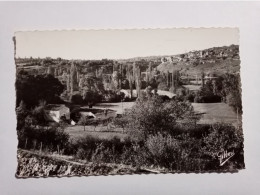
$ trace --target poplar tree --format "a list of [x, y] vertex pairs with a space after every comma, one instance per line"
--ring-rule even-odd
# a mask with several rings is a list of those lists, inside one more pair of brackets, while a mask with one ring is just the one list
[[77, 90], [77, 85], [78, 87], [77, 80], [77, 71], [76, 67], [74, 63], [71, 64], [70, 75], [70, 86], [71, 94], [73, 94], [73, 92]]
[[127, 65], [126, 69], [127, 73], [125, 74], [127, 74], [127, 78], [129, 82], [130, 96], [131, 99], [133, 95], [133, 88], [132, 83], [133, 81], [132, 74], [131, 74], [129, 66]]
[[167, 86], [168, 88], [170, 84], [169, 81], [169, 71], [167, 69], [166, 76], [166, 80]]
[[204, 87], [205, 83], [205, 74], [203, 70], [201, 73], [201, 87]]
[[138, 97], [140, 97], [141, 92], [140, 87], [141, 87], [140, 72], [140, 67], [135, 65], [137, 64], [134, 62], [133, 65], [133, 75], [136, 85], [137, 98]]

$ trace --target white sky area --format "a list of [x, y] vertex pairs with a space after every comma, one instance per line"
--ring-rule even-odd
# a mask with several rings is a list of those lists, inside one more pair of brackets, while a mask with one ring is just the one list
[[239, 32], [238, 28], [190, 28], [180, 29], [176, 28], [174, 29], [135, 30], [91, 30], [57, 31], [47, 31], [19, 32], [15, 33], [16, 41], [16, 57], [28, 57], [41, 58], [50, 57], [55, 58], [60, 57], [66, 59], [85, 59], [90, 60], [107, 58], [108, 59], [123, 59], [135, 57], [139, 57], [163, 55], [172, 55], [184, 53], [193, 50], [200, 50], [220, 46], [228, 46], [232, 44], [239, 44]]

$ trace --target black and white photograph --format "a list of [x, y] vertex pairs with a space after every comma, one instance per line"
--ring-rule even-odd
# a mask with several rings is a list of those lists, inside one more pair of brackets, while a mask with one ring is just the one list
[[13, 170], [17, 178], [45, 177], [84, 176], [178, 173], [236, 173], [245, 168], [244, 157], [244, 136], [242, 126], [242, 104], [240, 71], [241, 65], [239, 39], [239, 28], [170, 28], [166, 29], [63, 30], [43, 31], [20, 31], [15, 33], [13, 39], [15, 49], [14, 54], [16, 70], [16, 79], [15, 83], [16, 95], [15, 107], [17, 122], [17, 170]]

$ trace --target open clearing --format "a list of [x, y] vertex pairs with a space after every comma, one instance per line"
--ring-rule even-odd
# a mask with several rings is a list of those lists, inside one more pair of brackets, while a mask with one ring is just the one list
[[[231, 123], [229, 124], [237, 125], [237, 116], [235, 112], [233, 111], [231, 107], [224, 103], [192, 103], [193, 106], [195, 111], [200, 113], [204, 113], [199, 123], [208, 124], [212, 124], [218, 122]], [[238, 118], [240, 122], [242, 117], [239, 114]]]
[[106, 126], [97, 126], [94, 132], [94, 126], [85, 126], [85, 132], [84, 130], [84, 126], [81, 126], [77, 125], [75, 126], [69, 126], [65, 128], [65, 132], [67, 132], [70, 136], [70, 138], [75, 140], [86, 137], [87, 135], [95, 137], [102, 139], [107, 139], [109, 140], [114, 138], [115, 136], [123, 140], [129, 135], [123, 133], [121, 129], [118, 128], [108, 131]]
[[200, 85], [184, 85], [182, 86], [190, 90], [191, 91], [199, 91], [201, 87]]
[[[231, 107], [224, 103], [192, 103], [194, 108], [195, 112], [202, 113], [202, 117], [198, 123], [205, 124], [212, 124], [218, 122], [229, 123], [237, 126], [237, 114], [233, 111]], [[85, 132], [84, 130], [84, 126], [77, 125], [75, 126], [69, 126], [65, 128], [65, 132], [69, 133], [70, 137], [75, 140], [86, 137], [88, 135], [102, 139], [111, 139], [116, 136], [122, 140], [124, 140], [128, 135], [123, 132], [121, 128], [109, 128], [106, 126], [98, 126], [94, 127], [89, 125], [85, 126]], [[117, 103], [101, 103], [95, 106], [95, 108], [108, 109], [116, 111], [118, 113], [122, 113], [122, 109], [130, 109], [134, 104], [134, 102], [122, 102]], [[238, 118], [240, 123], [242, 118], [239, 114]]]
[[94, 108], [104, 109], [108, 109], [116, 111], [116, 113], [117, 113], [120, 114], [118, 113], [122, 114], [124, 109], [131, 109], [132, 107], [135, 103], [136, 102], [118, 102], [116, 103], [100, 103], [94, 106]]

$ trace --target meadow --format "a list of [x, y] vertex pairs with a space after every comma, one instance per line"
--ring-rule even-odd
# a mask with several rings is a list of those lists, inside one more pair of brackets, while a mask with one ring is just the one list
[[86, 136], [90, 136], [101, 139], [105, 139], [110, 140], [116, 137], [120, 138], [122, 140], [127, 137], [127, 134], [124, 134], [120, 128], [115, 128], [112, 130], [108, 130], [106, 126], [97, 126], [95, 130], [94, 131], [94, 126], [85, 126], [85, 132], [84, 130], [84, 126], [78, 125], [74, 126], [67, 126], [64, 131], [70, 135], [70, 139], [75, 140], [86, 137]]
[[240, 122], [242, 117], [239, 113], [238, 115], [234, 112], [230, 106], [225, 103], [192, 103], [192, 107], [193, 106], [195, 111], [199, 113], [202, 113], [202, 117], [199, 122], [199, 123], [204, 124], [213, 124], [219, 122], [228, 123], [232, 124], [236, 126], [239, 120]]

